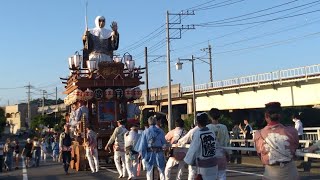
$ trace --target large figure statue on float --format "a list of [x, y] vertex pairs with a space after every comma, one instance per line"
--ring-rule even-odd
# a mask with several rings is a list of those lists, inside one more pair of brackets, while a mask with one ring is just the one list
[[97, 64], [103, 61], [107, 61], [112, 62], [113, 58], [113, 51], [118, 49], [119, 43], [119, 36], [117, 23], [113, 21], [110, 26], [112, 30], [106, 29], [105, 26], [106, 21], [104, 17], [102, 16], [97, 16], [95, 20], [95, 23], [96, 27], [89, 30], [87, 28], [82, 38], [84, 47], [83, 52], [83, 66], [86, 67], [87, 65], [86, 61], [96, 61]]

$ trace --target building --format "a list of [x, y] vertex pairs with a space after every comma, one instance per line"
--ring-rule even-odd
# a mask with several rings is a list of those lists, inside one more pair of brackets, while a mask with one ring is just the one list
[[[5, 114], [7, 121], [7, 123], [10, 127], [10, 133], [16, 134], [15, 133], [19, 130], [26, 130], [26, 129], [28, 126], [27, 122], [28, 114], [28, 104], [24, 103], [22, 103], [20, 104], [13, 105], [7, 106], [5, 108]], [[32, 104], [31, 106], [30, 104], [31, 112], [31, 118], [37, 114], [37, 105]]]

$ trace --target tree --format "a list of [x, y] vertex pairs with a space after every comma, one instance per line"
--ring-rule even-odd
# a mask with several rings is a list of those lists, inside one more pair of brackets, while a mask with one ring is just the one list
[[34, 129], [32, 130], [38, 129], [42, 130], [44, 126], [48, 127], [49, 128], [53, 128], [57, 125], [55, 124], [60, 124], [61, 120], [62, 121], [61, 117], [54, 118], [56, 117], [46, 115], [42, 116], [43, 115], [39, 115], [37, 116], [36, 116], [32, 119], [31, 124], [31, 129]]
[[2, 133], [6, 124], [5, 112], [4, 109], [0, 108], [0, 133]]

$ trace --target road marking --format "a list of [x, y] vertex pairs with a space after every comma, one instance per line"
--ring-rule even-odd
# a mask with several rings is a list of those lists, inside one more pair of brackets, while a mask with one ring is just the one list
[[252, 175], [261, 177], [264, 175], [260, 174], [253, 173], [240, 171], [232, 170], [227, 170], [225, 171], [231, 172], [240, 173], [241, 174]]
[[23, 156], [21, 157], [22, 161], [22, 166], [23, 170], [22, 168], [23, 176], [23, 180], [28, 180], [27, 171], [25, 161]]
[[118, 174], [118, 172], [114, 170], [106, 168], [106, 170], [113, 173]]

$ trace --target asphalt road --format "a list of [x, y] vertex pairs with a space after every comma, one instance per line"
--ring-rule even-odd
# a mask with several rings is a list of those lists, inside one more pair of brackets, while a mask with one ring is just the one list
[[[71, 168], [68, 175], [65, 174], [61, 163], [55, 162], [49, 160], [46, 162], [41, 162], [39, 167], [35, 168], [35, 167], [24, 169], [21, 164], [19, 170], [15, 170], [10, 172], [6, 172], [0, 173], [0, 179], [7, 180], [62, 180], [66, 179], [77, 180], [104, 180], [108, 179], [109, 180], [118, 179], [118, 175], [114, 166], [114, 165], [102, 165], [98, 173], [91, 174], [91, 171], [81, 171], [77, 172]], [[261, 179], [263, 171], [263, 167], [259, 167], [255, 166], [234, 164], [228, 164], [227, 179], [230, 180], [256, 180]], [[320, 174], [317, 174], [305, 172], [299, 172], [302, 180], [316, 179], [320, 180]], [[145, 180], [145, 172], [142, 172], [142, 176], [138, 179]], [[187, 179], [187, 169], [184, 174], [183, 179]], [[176, 174], [174, 170], [172, 177], [174, 178]], [[126, 179], [125, 177], [121, 179]]]

